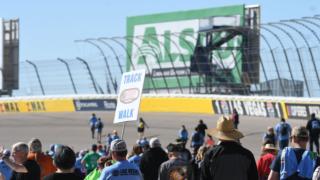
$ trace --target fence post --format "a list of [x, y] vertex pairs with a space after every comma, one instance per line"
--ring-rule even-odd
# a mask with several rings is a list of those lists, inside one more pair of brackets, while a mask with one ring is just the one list
[[57, 60], [63, 63], [63, 65], [64, 63], [67, 69], [68, 73], [68, 74], [70, 78], [73, 89], [75, 94], [77, 94], [77, 90], [75, 84], [70, 70], [69, 65], [66, 61], [60, 58], [57, 58]]
[[[102, 56], [103, 56], [103, 59], [105, 63], [109, 77], [111, 82], [113, 86], [113, 88], [116, 94], [117, 89], [116, 91], [116, 87], [114, 83], [115, 83], [112, 76], [108, 62], [106, 57], [101, 47], [95, 43], [91, 41], [93, 39], [87, 39], [85, 40], [77, 40], [74, 42], [82, 42], [87, 43], [97, 48]], [[106, 82], [107, 84], [107, 79]]]
[[99, 94], [95, 81], [93, 77], [93, 75], [87, 62], [83, 59], [79, 57], [76, 57], [77, 60], [83, 63], [86, 67], [86, 69], [87, 69], [91, 80], [96, 93]]
[[38, 69], [36, 65], [37, 64], [35, 64], [32, 62], [28, 60], [25, 61], [30, 64], [34, 69], [35, 70], [38, 81], [43, 95], [45, 95], [45, 93], [41, 79], [39, 73]]

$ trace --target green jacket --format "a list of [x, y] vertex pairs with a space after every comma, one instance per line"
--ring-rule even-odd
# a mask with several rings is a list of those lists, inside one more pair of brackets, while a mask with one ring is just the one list
[[101, 174], [101, 172], [97, 169], [99, 168], [96, 168], [92, 171], [86, 176], [84, 180], [98, 180]]

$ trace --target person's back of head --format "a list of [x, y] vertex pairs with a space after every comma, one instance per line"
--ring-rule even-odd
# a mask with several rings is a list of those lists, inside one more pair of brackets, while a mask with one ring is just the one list
[[269, 126], [267, 129], [267, 132], [270, 134], [274, 134], [274, 130], [273, 127]]
[[39, 153], [43, 152], [42, 151], [42, 145], [40, 140], [36, 138], [34, 138], [30, 140], [28, 144], [29, 144], [29, 148], [30, 152]]
[[175, 167], [171, 168], [171, 169], [168, 174], [168, 175], [170, 179], [171, 180], [181, 180], [188, 179], [188, 168], [185, 166], [179, 166]]
[[236, 109], [234, 107], [233, 112], [234, 113], [238, 113]]
[[109, 157], [105, 156], [101, 156], [97, 161], [97, 166], [99, 169], [103, 169], [104, 168], [107, 161], [110, 160]]
[[179, 156], [179, 152], [181, 152], [181, 148], [178, 144], [174, 144], [170, 143], [167, 147], [168, 155], [169, 158], [177, 158]]
[[311, 115], [311, 119], [315, 119], [316, 117], [315, 113], [312, 113]]
[[203, 120], [201, 118], [199, 121], [199, 124], [203, 124]]
[[92, 151], [95, 152], [97, 151], [98, 147], [96, 144], [93, 144], [91, 148]]
[[282, 117], [280, 120], [280, 122], [285, 122], [286, 121], [285, 118]]
[[95, 113], [92, 113], [92, 117], [95, 117], [96, 116]]
[[307, 147], [308, 141], [309, 141], [309, 137], [308, 130], [307, 131], [306, 127], [302, 126], [297, 126], [292, 129], [291, 137], [291, 141], [294, 145], [292, 146], [297, 147], [304, 149], [308, 148]]
[[118, 135], [117, 130], [113, 130], [112, 134], [114, 135]]
[[55, 153], [54, 158], [54, 164], [58, 169], [63, 170], [69, 170], [73, 168], [76, 160], [76, 157], [74, 152], [70, 147], [63, 145], [59, 147], [58, 147]]
[[140, 155], [142, 152], [142, 147], [140, 145], [136, 144], [133, 146], [133, 153], [136, 155]]
[[112, 154], [112, 158], [118, 161], [121, 160], [127, 159], [126, 158], [126, 157], [128, 150], [127, 152], [127, 147], [125, 141], [121, 140], [122, 139], [118, 139], [113, 141], [112, 141], [110, 146], [110, 150]]
[[308, 142], [309, 137], [308, 130], [307, 131], [306, 127], [302, 126], [297, 126], [293, 128], [292, 131], [292, 135], [291, 133], [292, 139], [293, 137], [296, 141], [296, 142], [300, 143], [298, 142]]
[[155, 137], [156, 138], [151, 138], [149, 142], [150, 146], [150, 148], [154, 148], [161, 147], [161, 144], [159, 139]]

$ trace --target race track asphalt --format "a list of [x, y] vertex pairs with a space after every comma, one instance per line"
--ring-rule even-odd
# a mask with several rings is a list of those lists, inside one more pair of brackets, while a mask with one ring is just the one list
[[[6, 113], [0, 114], [0, 144], [7, 148], [11, 148], [11, 145], [17, 142], [27, 142], [34, 137], [38, 138], [42, 141], [44, 150], [48, 150], [51, 144], [57, 143], [62, 144], [66, 144], [72, 147], [77, 151], [90, 148], [92, 144], [97, 142], [91, 138], [88, 120], [93, 112], [75, 112], [73, 113]], [[165, 147], [169, 143], [174, 141], [177, 137], [178, 131], [183, 123], [187, 128], [190, 136], [199, 119], [203, 119], [210, 129], [216, 127], [216, 122], [220, 115], [195, 114], [183, 113], [141, 113], [140, 116], [143, 117], [150, 128], [146, 130], [145, 135], [148, 137], [156, 136], [160, 138], [161, 144]], [[266, 130], [268, 126], [273, 126], [280, 120], [273, 118], [240, 116], [240, 121], [239, 130], [246, 135], [241, 141], [244, 147], [252, 151], [256, 158], [259, 158], [262, 139], [262, 135]], [[122, 124], [113, 124], [113, 116], [114, 112], [101, 112], [95, 112], [101, 118], [104, 123], [103, 135], [116, 129], [121, 136]], [[127, 122], [126, 125], [124, 137], [130, 149], [138, 138], [137, 129], [137, 122]], [[306, 125], [306, 120], [287, 120], [293, 126], [302, 125]], [[187, 146], [190, 147], [189, 143]]]

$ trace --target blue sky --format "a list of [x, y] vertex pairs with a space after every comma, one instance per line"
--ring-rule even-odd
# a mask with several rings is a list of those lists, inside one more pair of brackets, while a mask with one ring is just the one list
[[0, 7], [0, 16], [6, 19], [13, 18], [20, 18], [20, 60], [25, 61], [26, 59], [33, 60], [52, 60], [58, 57], [67, 58], [73, 58], [80, 54], [78, 46], [73, 40], [100, 37], [125, 36], [126, 21], [126, 17], [131, 16], [186, 10], [207, 8], [231, 5], [244, 4], [260, 4], [262, 9], [262, 22], [268, 22], [314, 15], [320, 13], [320, 9], [319, 0], [273, 0], [255, 1], [249, 0], [245, 1], [233, 0], [224, 1], [204, 0], [160, 0], [156, 1], [148, 0], [118, 0], [114, 1], [102, 0], [92, 0], [88, 1], [82, 0], [57, 0], [53, 1], [33, 0], [24, 1], [12, 0], [2, 1]]

